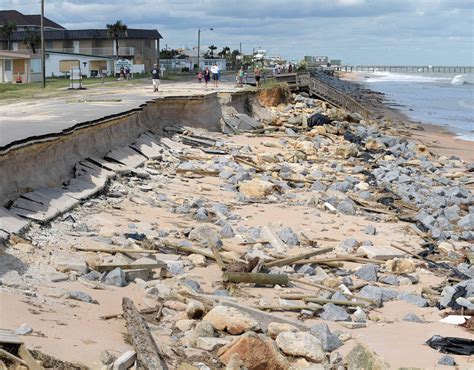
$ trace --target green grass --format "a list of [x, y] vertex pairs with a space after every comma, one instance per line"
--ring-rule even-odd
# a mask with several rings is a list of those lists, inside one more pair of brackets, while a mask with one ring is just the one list
[[[5, 103], [10, 103], [12, 99], [22, 99], [22, 100], [43, 98], [60, 96], [68, 94], [66, 88], [68, 88], [70, 84], [70, 80], [67, 78], [46, 78], [46, 87], [42, 88], [41, 82], [28, 83], [22, 84], [16, 84], [8, 83], [0, 84], [0, 104]], [[97, 78], [87, 78], [82, 80], [83, 87], [92, 88], [103, 86], [103, 82], [110, 86], [112, 83], [115, 84], [144, 83], [142, 79], [135, 79], [128, 81], [117, 81], [117, 78], [113, 77], [107, 77], [103, 79]]]

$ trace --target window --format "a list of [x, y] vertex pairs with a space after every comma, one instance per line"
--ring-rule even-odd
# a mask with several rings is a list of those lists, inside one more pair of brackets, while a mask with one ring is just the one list
[[41, 60], [39, 59], [31, 59], [31, 73], [41, 73]]
[[12, 61], [8, 59], [6, 59], [5, 62], [5, 71], [11, 71], [12, 69]]
[[51, 40], [47, 40], [46, 43], [45, 47], [48, 51], [49, 50], [53, 49], [53, 41]]

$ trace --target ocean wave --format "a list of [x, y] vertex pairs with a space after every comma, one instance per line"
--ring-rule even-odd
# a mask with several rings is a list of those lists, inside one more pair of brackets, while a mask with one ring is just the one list
[[457, 133], [456, 138], [467, 141], [474, 141], [474, 133], [464, 133], [462, 134], [458, 134]]
[[432, 83], [451, 80], [451, 78], [447, 77], [441, 77], [425, 76], [418, 74], [405, 74], [397, 73], [382, 71], [377, 71], [372, 73], [367, 74], [368, 77], [364, 81], [368, 83], [379, 82], [423, 82]]

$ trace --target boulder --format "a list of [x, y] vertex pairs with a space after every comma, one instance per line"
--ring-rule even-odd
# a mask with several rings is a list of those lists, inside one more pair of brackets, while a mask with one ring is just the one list
[[358, 269], [355, 273], [356, 276], [366, 281], [377, 281], [377, 276], [378, 266], [374, 264], [366, 264]]
[[274, 339], [282, 332], [298, 332], [299, 330], [298, 328], [290, 324], [285, 323], [281, 323], [273, 322], [269, 324], [267, 329], [267, 333], [270, 337]]
[[321, 319], [331, 321], [350, 321], [351, 319], [349, 315], [343, 307], [337, 306], [332, 303], [328, 303], [323, 306], [323, 311], [320, 316]]
[[207, 351], [213, 351], [229, 343], [228, 339], [209, 337], [200, 337], [196, 339], [196, 347]]
[[319, 363], [324, 362], [326, 358], [320, 340], [309, 333], [305, 332], [282, 332], [276, 337], [276, 342], [278, 346], [285, 354], [293, 356], [301, 356], [314, 362]]
[[387, 271], [392, 273], [399, 274], [407, 274], [412, 273], [415, 271], [416, 267], [415, 262], [409, 259], [403, 259], [395, 258], [391, 260], [388, 260], [385, 264]]
[[0, 279], [0, 285], [6, 286], [7, 287], [20, 289], [24, 290], [28, 288], [27, 284], [22, 277], [22, 276], [19, 275], [18, 271], [14, 270], [11, 270], [3, 274]]
[[252, 180], [246, 181], [240, 184], [239, 189], [240, 193], [247, 198], [263, 198], [273, 193], [277, 192], [280, 188], [276, 185], [270, 182], [262, 180], [254, 179]]
[[347, 365], [347, 369], [350, 370], [371, 369], [372, 370], [387, 370], [391, 368], [380, 356], [370, 349], [366, 344], [358, 343], [348, 354], [345, 359]]
[[286, 370], [289, 368], [289, 364], [285, 357], [280, 353], [274, 341], [270, 338], [264, 335], [251, 332], [243, 335], [238, 339], [229, 345], [222, 348], [218, 351], [218, 354], [220, 361], [227, 365], [228, 364], [236, 359], [240, 359], [244, 365], [249, 370], [263, 370], [267, 369], [278, 370]]
[[192, 337], [192, 342], [195, 343], [198, 338], [203, 337], [217, 337], [217, 335], [211, 323], [206, 321], [201, 321], [203, 322], [198, 322], [195, 327], [194, 330]]
[[330, 352], [338, 348], [343, 344], [339, 338], [331, 332], [327, 324], [323, 323], [314, 325], [310, 329], [310, 333], [318, 339], [319, 339], [324, 350]]
[[229, 333], [235, 335], [241, 334], [248, 331], [256, 331], [260, 330], [260, 326], [258, 322], [248, 315], [232, 307], [222, 306], [217, 306], [210, 310], [202, 320], [210, 322], [215, 329], [222, 331], [226, 330]]
[[115, 286], [122, 287], [126, 285], [126, 280], [125, 275], [122, 269], [118, 267], [106, 274], [104, 281], [105, 284]]

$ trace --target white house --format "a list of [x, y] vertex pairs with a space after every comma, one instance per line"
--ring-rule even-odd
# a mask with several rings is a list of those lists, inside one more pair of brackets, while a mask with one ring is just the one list
[[70, 69], [80, 69], [83, 76], [92, 77], [101, 76], [102, 71], [106, 71], [106, 75], [114, 72], [114, 59], [110, 57], [93, 56], [82, 54], [47, 51], [45, 57], [46, 75], [47, 77], [62, 76], [69, 73]]

